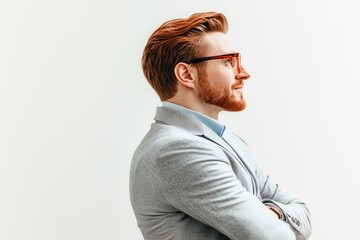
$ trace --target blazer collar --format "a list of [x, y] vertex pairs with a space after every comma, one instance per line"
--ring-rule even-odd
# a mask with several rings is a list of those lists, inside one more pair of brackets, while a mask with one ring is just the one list
[[238, 158], [237, 155], [231, 147], [220, 137], [212, 130], [207, 126], [197, 119], [187, 114], [175, 110], [171, 108], [165, 107], [158, 107], [154, 120], [162, 123], [180, 128], [185, 130], [189, 132], [194, 135], [201, 136], [221, 146], [233, 154], [235, 158]]

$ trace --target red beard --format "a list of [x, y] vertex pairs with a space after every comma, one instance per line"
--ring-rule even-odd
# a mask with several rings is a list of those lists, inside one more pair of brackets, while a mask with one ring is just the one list
[[230, 89], [223, 85], [219, 84], [215, 84], [211, 86], [208, 80], [206, 75], [200, 72], [199, 73], [199, 80], [198, 85], [196, 90], [201, 100], [206, 103], [215, 105], [222, 108], [227, 111], [240, 111], [246, 108], [246, 103], [242, 94], [239, 101], [233, 92], [233, 91], [237, 86], [242, 85], [242, 82], [238, 83], [232, 85]]

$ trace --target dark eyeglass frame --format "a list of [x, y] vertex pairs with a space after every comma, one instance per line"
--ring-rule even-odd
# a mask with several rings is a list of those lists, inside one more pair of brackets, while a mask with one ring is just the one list
[[187, 64], [197, 63], [205, 61], [219, 59], [223, 59], [231, 57], [236, 58], [236, 69], [238, 74], [240, 74], [240, 70], [241, 54], [238, 52], [234, 52], [236, 53], [231, 53], [219, 55], [204, 57], [203, 57], [192, 59], [186, 63], [189, 63]]

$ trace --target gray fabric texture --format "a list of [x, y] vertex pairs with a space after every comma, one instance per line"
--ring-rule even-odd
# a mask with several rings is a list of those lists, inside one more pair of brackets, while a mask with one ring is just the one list
[[[155, 122], [136, 150], [133, 157], [130, 172], [130, 198], [139, 228], [146, 240], [218, 240], [222, 239], [245, 240], [301, 240], [308, 239], [311, 233], [310, 214], [305, 204], [299, 199], [272, 182], [270, 178], [262, 172], [253, 159], [249, 148], [241, 138], [226, 130], [222, 139], [205, 125], [196, 119], [188, 115], [166, 107], [158, 107], [155, 118]], [[266, 207], [265, 202], [276, 205], [284, 214], [284, 220], [276, 219], [273, 213]]]

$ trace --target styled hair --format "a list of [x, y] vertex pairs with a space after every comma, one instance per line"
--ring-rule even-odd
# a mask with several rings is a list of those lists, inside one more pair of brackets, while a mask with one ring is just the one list
[[180, 62], [186, 62], [194, 58], [199, 57], [206, 51], [206, 43], [203, 37], [205, 33], [214, 32], [221, 32], [226, 33], [228, 29], [228, 23], [226, 18], [223, 14], [214, 12], [207, 12], [203, 13], [196, 13], [187, 18], [180, 18], [171, 20], [164, 23], [151, 35], [144, 49], [142, 59], [142, 67], [144, 75], [152, 87], [157, 92], [162, 102], [174, 96], [177, 91], [177, 80], [174, 71], [176, 64]]

